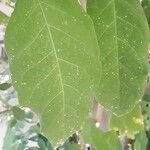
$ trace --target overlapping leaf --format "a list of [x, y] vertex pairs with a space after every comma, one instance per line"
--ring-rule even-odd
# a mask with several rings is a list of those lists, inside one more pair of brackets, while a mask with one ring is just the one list
[[100, 73], [99, 52], [98, 44], [96, 40], [95, 32], [90, 19], [81, 9], [77, 2], [73, 0], [49, 0], [17, 0], [16, 8], [7, 28], [6, 35], [6, 42], [5, 42], [7, 51], [10, 61], [10, 65], [14, 86], [18, 93], [20, 104], [31, 108], [38, 113], [41, 119], [42, 131], [50, 140], [54, 144], [62, 139], [62, 141], [81, 127], [85, 122], [88, 117], [89, 107], [91, 103], [90, 101], [95, 94], [94, 88], [96, 87], [99, 82]]
[[129, 136], [128, 137], [134, 138], [134, 135], [139, 132], [139, 130], [143, 129], [144, 125], [143, 127], [143, 118], [142, 120], [141, 110], [139, 105], [136, 105], [131, 112], [120, 117], [117, 116], [113, 114], [111, 114], [110, 123], [110, 128], [115, 130], [119, 130], [119, 131], [121, 135], [125, 133]]
[[100, 59], [102, 62], [102, 75], [100, 79], [100, 89], [98, 98], [101, 104], [105, 106], [109, 110], [118, 115], [120, 115], [131, 111], [136, 104], [137, 104], [143, 93], [144, 87], [145, 86], [148, 69], [148, 63], [147, 59], [149, 38], [149, 31], [145, 16], [142, 9], [139, 1], [135, 0], [88, 0], [87, 8], [87, 12], [91, 17], [94, 23], [98, 41], [100, 49]]

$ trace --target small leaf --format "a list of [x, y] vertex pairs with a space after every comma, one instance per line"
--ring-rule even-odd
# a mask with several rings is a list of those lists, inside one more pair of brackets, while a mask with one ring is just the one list
[[121, 144], [119, 140], [119, 138], [116, 132], [115, 131], [103, 132], [98, 128], [97, 129], [91, 121], [88, 128], [88, 124], [86, 127], [83, 131], [83, 135], [85, 143], [91, 144], [95, 149], [96, 150], [101, 150], [99, 149], [106, 150], [121, 150]]
[[99, 96], [97, 97], [102, 105], [112, 112], [117, 115], [121, 115], [130, 112], [135, 106], [142, 97], [146, 81], [148, 69], [148, 63], [147, 56], [148, 52], [149, 36], [149, 30], [145, 15], [143, 11], [139, 1], [137, 0], [88, 0], [87, 5], [87, 12], [92, 19], [94, 24], [100, 49], [100, 58], [102, 62], [102, 72], [100, 80], [100, 85]]
[[14, 116], [16, 120], [21, 120], [19, 121], [24, 120], [25, 116], [25, 114], [24, 110], [23, 110], [20, 108], [16, 106], [14, 107], [12, 107], [12, 111]]
[[53, 149], [50, 142], [47, 140], [47, 138], [40, 134], [38, 134], [38, 136], [33, 137], [29, 140], [37, 142], [39, 147], [38, 150], [53, 150]]
[[11, 84], [7, 83], [2, 83], [4, 84], [0, 84], [0, 90], [4, 91], [8, 89], [8, 88], [12, 86]]

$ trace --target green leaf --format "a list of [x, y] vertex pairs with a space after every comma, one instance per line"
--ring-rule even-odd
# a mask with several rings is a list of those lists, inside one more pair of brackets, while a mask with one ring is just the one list
[[25, 111], [20, 108], [16, 106], [14, 107], [12, 107], [12, 111], [14, 116], [16, 120], [20, 120], [21, 121], [25, 119]]
[[135, 106], [131, 112], [122, 116], [117, 116], [112, 114], [110, 120], [110, 128], [112, 129], [119, 130], [121, 135], [125, 133], [125, 131], [129, 138], [134, 138], [134, 135], [140, 131], [143, 127], [143, 121], [141, 113], [141, 109], [139, 105], [138, 105], [136, 106]]
[[92, 145], [95, 149], [96, 150], [101, 150], [99, 149], [106, 150], [121, 150], [122, 148], [121, 149], [121, 144], [119, 140], [119, 137], [118, 137], [116, 132], [115, 131], [103, 132], [98, 128], [97, 129], [91, 121], [90, 124], [89, 128], [87, 125], [86, 127], [83, 131], [83, 136], [85, 143], [88, 143]]
[[143, 100], [141, 104], [142, 111], [144, 124], [145, 128], [145, 130], [150, 131], [150, 95], [146, 94], [144, 95], [142, 100]]
[[13, 84], [18, 93], [19, 100], [21, 105], [30, 107], [34, 111], [38, 113], [41, 119], [42, 129], [43, 134], [50, 140], [53, 145], [60, 141], [64, 141], [84, 124], [88, 118], [91, 101], [93, 99], [95, 91], [94, 89], [99, 82], [100, 72], [99, 49], [94, 30], [91, 20], [81, 8], [77, 2], [73, 0], [62, 0], [18, 0], [16, 6], [15, 10], [10, 20], [6, 33], [5, 41], [7, 52], [8, 53], [13, 82]]
[[67, 144], [69, 145], [65, 145], [64, 149], [65, 147], [65, 150], [80, 150], [80, 146], [76, 144]]
[[4, 91], [8, 89], [8, 88], [12, 86], [11, 84], [7, 83], [2, 83], [4, 84], [0, 84], [0, 90]]
[[142, 96], [142, 100], [143, 102], [147, 102], [149, 106], [150, 100], [150, 95], [145, 93], [143, 97]]
[[50, 142], [47, 140], [48, 139], [43, 136], [44, 135], [38, 134], [38, 136], [36, 136], [30, 139], [31, 140], [37, 142], [39, 146], [38, 150], [53, 150], [53, 149]]
[[134, 146], [135, 150], [148, 150], [147, 147], [148, 140], [146, 135], [145, 131], [140, 131], [139, 133], [135, 135], [135, 141]]
[[143, 8], [148, 21], [149, 26], [150, 28], [150, 0], [142, 0], [142, 6]]
[[7, 24], [9, 20], [9, 17], [8, 17], [4, 14], [1, 12], [0, 13], [0, 24]]
[[100, 80], [100, 89], [98, 98], [101, 104], [109, 110], [111, 110], [114, 114], [121, 115], [131, 111], [138, 102], [142, 95], [144, 90], [148, 69], [148, 62], [147, 58], [149, 38], [149, 30], [145, 15], [143, 11], [139, 1], [137, 0], [88, 0], [87, 7], [87, 12], [91, 17], [94, 23], [95, 29], [97, 35], [97, 39], [99, 43], [100, 51], [100, 58], [102, 62], [102, 72]]
[[5, 137], [4, 136], [3, 150], [11, 150], [12, 148], [13, 142], [13, 138], [14, 136], [11, 130], [11, 129], [10, 125], [11, 126], [8, 121], [7, 131]]

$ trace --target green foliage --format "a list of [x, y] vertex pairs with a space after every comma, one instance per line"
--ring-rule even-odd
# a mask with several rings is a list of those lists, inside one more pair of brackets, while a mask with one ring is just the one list
[[100, 103], [113, 112], [118, 115], [124, 114], [130, 112], [135, 106], [141, 98], [142, 96], [146, 81], [148, 69], [147, 53], [149, 41], [149, 29], [147, 24], [146, 19], [140, 4], [137, 0], [120, 0], [104, 0], [88, 0], [87, 7], [87, 12], [91, 17], [94, 23], [95, 29], [97, 35], [97, 39], [99, 43], [100, 51], [100, 58], [102, 62], [102, 72], [100, 80], [100, 84], [99, 99]]
[[135, 137], [134, 149], [137, 150], [148, 150], [147, 147], [148, 140], [146, 135], [145, 131], [140, 131], [140, 133], [136, 134]]
[[43, 135], [39, 134], [37, 134], [39, 135], [32, 138], [31, 139], [32, 141], [37, 142], [39, 146], [38, 150], [53, 150], [52, 146], [51, 145], [47, 139], [47, 137], [46, 139]]
[[7, 83], [2, 83], [4, 84], [0, 84], [0, 90], [4, 91], [8, 89], [8, 88], [12, 86], [11, 84]]
[[21, 120], [25, 119], [25, 114], [24, 110], [23, 110], [20, 108], [16, 106], [14, 107], [12, 107], [12, 111], [14, 116], [16, 120]]
[[68, 150], [80, 150], [80, 145], [76, 144], [72, 144], [68, 141], [66, 141], [63, 145], [57, 148], [57, 150], [63, 150], [61, 149]]
[[[134, 146], [135, 150], [149, 150], [150, 144], [150, 96], [146, 91], [146, 95], [145, 93], [142, 99], [141, 106], [143, 117], [145, 131], [143, 131], [143, 130], [139, 132], [139, 133], [135, 135], [135, 141]], [[147, 88], [148, 90], [149, 88], [148, 89], [149, 86], [149, 82]]]
[[119, 138], [116, 132], [115, 131], [103, 132], [98, 128], [96, 128], [92, 122], [89, 122], [89, 126], [85, 126], [87, 127], [83, 130], [83, 134], [84, 140], [87, 144], [88, 143], [92, 144], [92, 147], [96, 150], [121, 150], [121, 141], [120, 143]]
[[11, 150], [13, 145], [13, 133], [11, 131], [11, 127], [8, 127], [7, 132], [4, 139], [3, 149], [6, 150]]
[[[4, 140], [3, 150], [23, 150], [27, 149], [42, 150], [53, 150], [50, 142], [42, 135], [38, 133], [39, 131], [39, 126], [35, 121], [33, 117], [30, 123], [29, 120], [29, 115], [31, 118], [31, 113], [33, 112], [27, 113], [26, 113], [22, 110], [18, 108], [13, 107], [11, 117], [8, 121], [8, 126], [7, 131]], [[24, 119], [20, 116], [22, 116], [23, 113]], [[33, 113], [32, 116], [34, 115]]]
[[[143, 127], [139, 105], [138, 105], [144, 90], [148, 69], [147, 52], [149, 41], [149, 30], [145, 16], [140, 5], [139, 1], [135, 0], [88, 0], [87, 7], [87, 14], [82, 10], [77, 2], [73, 0], [56, 0], [18, 0], [15, 10], [7, 27], [5, 44], [9, 58], [11, 72], [14, 86], [18, 93], [20, 104], [22, 106], [29, 107], [38, 114], [40, 118], [43, 135], [39, 134], [39, 124], [35, 124], [25, 136], [23, 134], [24, 123], [35, 121], [33, 113], [25, 111], [17, 106], [11, 109], [15, 119], [12, 120], [5, 138], [5, 142], [4, 149], [8, 150], [15, 149], [24, 150], [30, 141], [38, 143], [39, 150], [53, 150], [50, 142], [55, 146], [60, 142], [67, 141], [57, 149], [74, 150], [79, 150], [80, 146], [65, 140], [76, 131], [83, 129], [83, 137], [85, 142], [92, 144], [93, 148], [97, 150], [121, 150], [121, 144], [115, 131], [111, 131], [104, 133], [94, 126], [88, 119], [92, 100], [96, 97], [103, 106], [107, 109], [110, 114], [110, 128], [117, 130], [122, 134], [127, 133], [132, 136]], [[149, 113], [149, 96], [144, 95], [142, 105], [142, 110], [146, 132], [149, 131], [150, 120]], [[144, 132], [136, 133], [135, 147], [139, 150], [145, 150], [148, 141]], [[142, 5], [149, 22], [149, 1], [143, 0]], [[0, 90], [5, 91], [10, 85], [6, 83], [0, 85]], [[4, 23], [8, 21], [4, 16], [0, 17], [0, 21]], [[34, 133], [37, 133], [34, 137]]]
[[110, 128], [112, 129], [119, 130], [122, 135], [123, 133], [124, 135], [125, 131], [128, 136], [133, 138], [135, 134], [139, 132], [139, 129], [140, 131], [143, 127], [143, 122], [141, 112], [140, 106], [138, 105], [136, 105], [131, 112], [120, 117], [118, 117], [112, 114], [110, 120]]
[[66, 139], [83, 125], [86, 121], [88, 117], [91, 101], [94, 97], [95, 89], [99, 83], [100, 71], [99, 51], [93, 26], [89, 17], [83, 12], [78, 3], [73, 0], [67, 0], [64, 4], [64, 1], [57, 0], [47, 1], [49, 0], [39, 1], [18, 0], [15, 10], [10, 20], [6, 33], [5, 42], [8, 55], [10, 59], [10, 66], [12, 74], [13, 84], [18, 93], [20, 104], [23, 106], [27, 106], [33, 109], [36, 113], [40, 115], [43, 134], [49, 138], [53, 144]]
[[143, 8], [148, 21], [150, 27], [150, 0], [142, 0], [142, 6]]
[[143, 100], [141, 104], [142, 111], [144, 123], [146, 131], [150, 131], [150, 95], [146, 94], [145, 94], [142, 99]]
[[4, 14], [1, 12], [0, 13], [0, 23], [3, 24], [7, 24], [9, 20], [9, 17], [8, 17]]

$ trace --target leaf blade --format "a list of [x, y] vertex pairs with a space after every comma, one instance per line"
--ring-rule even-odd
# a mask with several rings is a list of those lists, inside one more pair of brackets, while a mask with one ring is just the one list
[[148, 26], [139, 2], [135, 0], [131, 2], [127, 0], [110, 0], [102, 1], [94, 0], [89, 0], [87, 4], [87, 12], [93, 20], [97, 37], [99, 44], [102, 64], [102, 68], [101, 83], [98, 98], [101, 104], [116, 115], [121, 115], [130, 112], [135, 105], [137, 104], [143, 93], [147, 75], [148, 69], [147, 53], [149, 40], [149, 31]]
[[97, 76], [100, 76], [100, 64], [98, 58], [99, 54], [99, 50], [91, 21], [89, 17], [83, 12], [76, 2], [68, 0], [66, 6], [62, 0], [55, 1], [57, 0], [48, 1], [48, 0], [38, 2], [34, 0], [30, 1], [26, 0], [24, 1], [18, 0], [16, 6], [15, 10], [7, 28], [6, 35], [6, 47], [10, 60], [10, 64], [14, 86], [17, 91], [21, 105], [30, 107], [41, 116], [42, 131], [50, 140], [54, 145], [61, 140], [63, 141], [82, 126], [87, 120], [90, 107], [90, 101], [93, 97], [94, 87], [97, 86], [98, 80]]

